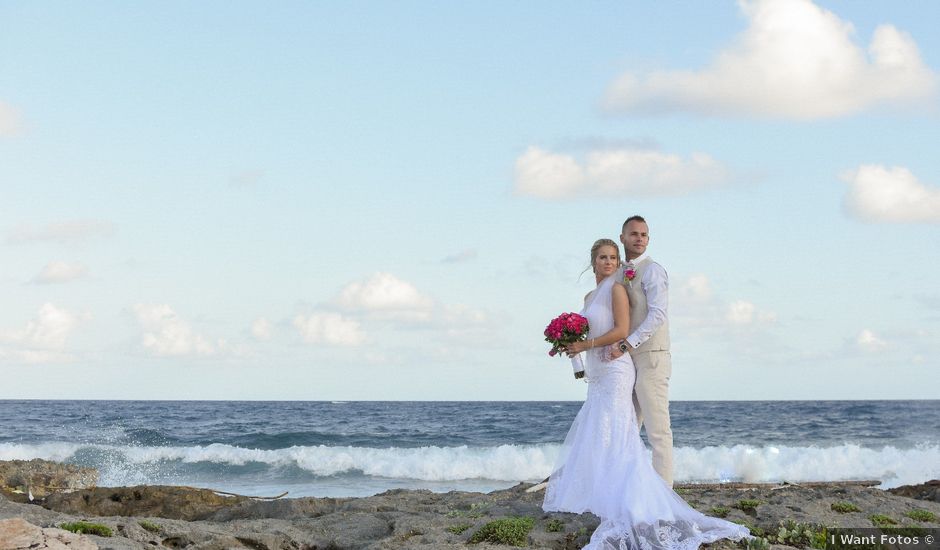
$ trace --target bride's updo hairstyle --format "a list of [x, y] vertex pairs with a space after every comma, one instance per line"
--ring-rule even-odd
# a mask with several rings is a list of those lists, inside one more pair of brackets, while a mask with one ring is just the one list
[[591, 268], [592, 272], [596, 271], [594, 266], [599, 250], [603, 246], [612, 246], [616, 252], [618, 261], [620, 260], [618, 244], [614, 241], [606, 238], [596, 240], [591, 249], [591, 259], [589, 267], [582, 272], [582, 274]]

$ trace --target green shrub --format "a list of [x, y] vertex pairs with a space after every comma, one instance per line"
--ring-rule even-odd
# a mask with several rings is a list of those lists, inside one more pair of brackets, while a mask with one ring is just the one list
[[160, 532], [161, 528], [160, 526], [152, 522], [146, 520], [142, 520], [137, 523], [141, 526], [140, 527], [150, 532], [155, 533]]
[[921, 509], [916, 509], [904, 514], [908, 517], [917, 521], [926, 522], [937, 522], [937, 516], [933, 513], [927, 510]]
[[717, 507], [710, 508], [710, 515], [720, 518], [725, 518], [728, 514], [730, 512], [730, 508], [721, 506]]
[[551, 532], [559, 532], [563, 531], [564, 527], [564, 522], [558, 519], [550, 519], [546, 524], [546, 531]]
[[756, 537], [751, 539], [746, 539], [746, 548], [749, 550], [769, 550], [770, 546], [769, 541], [765, 538], [760, 537]]
[[492, 543], [510, 545], [520, 547], [527, 545], [528, 535], [534, 525], [534, 518], [530, 517], [511, 517], [491, 521], [487, 523], [470, 538], [469, 543], [489, 542]]
[[113, 531], [108, 527], [102, 524], [79, 521], [78, 522], [64, 523], [59, 525], [59, 528], [68, 531], [79, 534], [87, 534], [105, 537], [110, 537], [113, 535]]
[[842, 501], [831, 504], [831, 510], [841, 513], [859, 512], [862, 510], [854, 504], [850, 502]]
[[868, 517], [875, 527], [885, 527], [895, 525], [897, 525], [898, 522], [892, 518], [886, 515], [882, 514], [874, 514]]
[[755, 499], [743, 499], [738, 501], [735, 505], [735, 507], [743, 511], [753, 511], [763, 502]]
[[456, 535], [460, 535], [461, 534], [468, 529], [472, 527], [472, 524], [457, 524], [446, 528], [446, 530]]
[[791, 520], [781, 521], [776, 534], [771, 537], [771, 541], [790, 546], [801, 548], [811, 547], [814, 548], [826, 548], [826, 529], [819, 529], [812, 525], [798, 523]]
[[757, 537], [763, 537], [768, 534], [760, 527], [755, 525], [751, 522], [747, 520], [731, 520], [733, 522], [746, 527], [749, 531], [752, 536]]
[[452, 510], [447, 513], [447, 517], [465, 517], [473, 519], [477, 519], [487, 515], [492, 503], [485, 501], [480, 502], [471, 503], [471, 504], [468, 510]]

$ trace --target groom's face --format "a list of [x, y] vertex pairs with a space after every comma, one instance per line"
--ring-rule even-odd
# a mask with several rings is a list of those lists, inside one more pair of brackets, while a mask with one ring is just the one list
[[628, 223], [620, 237], [620, 239], [624, 246], [626, 256], [629, 261], [640, 256], [646, 251], [649, 241], [649, 229], [646, 223], [634, 220]]

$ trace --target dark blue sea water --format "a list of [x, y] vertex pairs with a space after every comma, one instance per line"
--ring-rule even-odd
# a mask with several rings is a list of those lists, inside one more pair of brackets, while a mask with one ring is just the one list
[[[217, 402], [101, 401], [0, 401], [0, 460], [43, 458], [99, 468], [102, 485], [165, 484], [198, 486], [266, 497], [289, 490], [291, 496], [362, 496], [400, 487], [445, 491], [454, 489], [487, 491], [548, 477], [569, 425], [580, 407], [580, 402]], [[822, 401], [700, 402], [672, 402], [671, 407], [676, 453], [676, 478], [678, 482], [881, 479], [886, 487], [940, 478], [940, 401]]]

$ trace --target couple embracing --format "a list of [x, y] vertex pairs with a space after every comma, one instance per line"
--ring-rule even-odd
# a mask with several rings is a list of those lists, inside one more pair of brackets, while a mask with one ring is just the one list
[[[590, 322], [587, 339], [566, 346], [569, 357], [584, 352], [587, 358], [585, 368], [589, 384], [586, 398], [567, 435], [557, 465], [547, 484], [543, 510], [594, 514], [602, 520], [586, 548], [594, 550], [655, 550], [691, 549], [724, 538], [738, 540], [750, 536], [747, 529], [737, 524], [704, 515], [690, 507], [672, 489], [672, 441], [668, 405], [668, 383], [671, 372], [668, 330], [668, 280], [665, 270], [648, 256], [649, 228], [644, 218], [635, 215], [624, 222], [620, 239], [625, 251], [625, 261], [621, 259], [618, 244], [609, 239], [598, 239], [591, 248], [591, 263], [598, 286], [586, 296], [582, 314]], [[638, 431], [643, 423], [654, 454], [651, 464]]]

